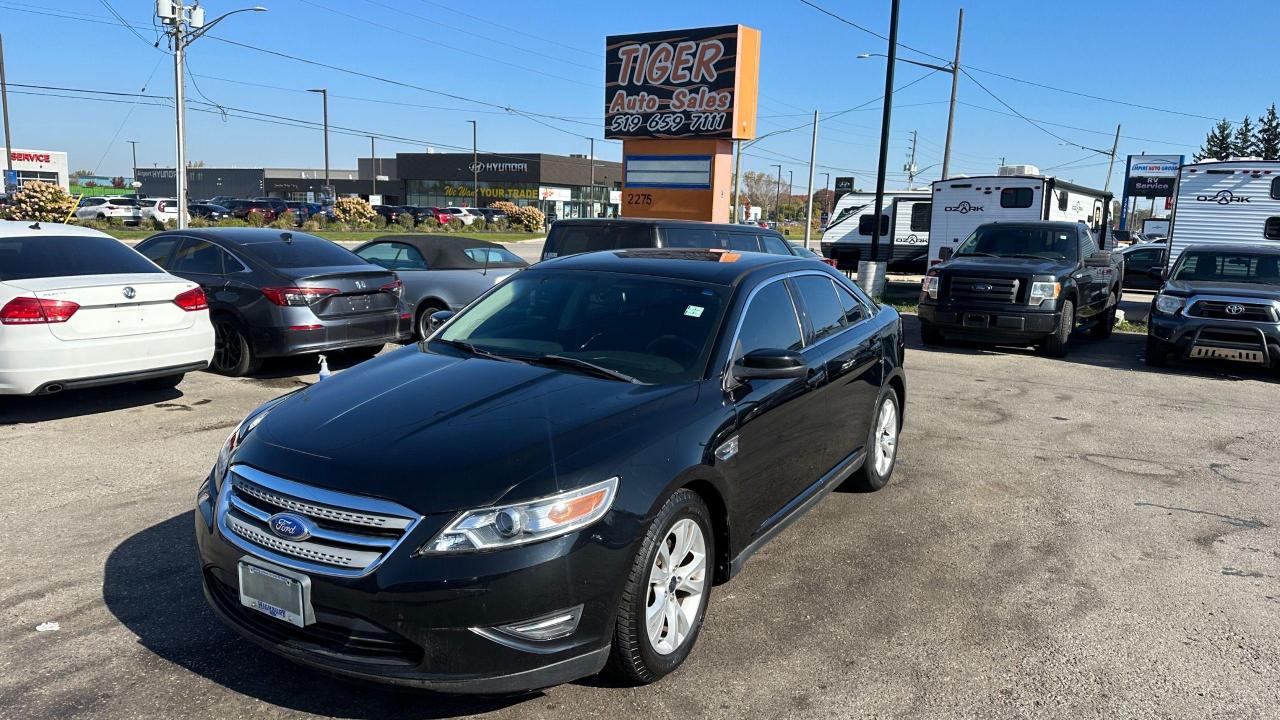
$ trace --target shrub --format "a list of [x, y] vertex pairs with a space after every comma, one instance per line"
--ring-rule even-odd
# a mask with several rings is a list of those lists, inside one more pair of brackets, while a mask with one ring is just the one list
[[419, 224], [418, 227], [423, 230], [429, 232], [435, 232], [440, 230], [441, 226], [439, 221], [434, 217], [428, 217], [424, 218]]
[[29, 181], [11, 195], [9, 204], [0, 209], [0, 218], [6, 219], [48, 222], [65, 222], [68, 216], [76, 206], [75, 200], [57, 185], [36, 181]]
[[488, 225], [492, 231], [505, 232], [510, 229], [510, 224], [508, 220], [504, 218], [495, 220]]
[[398, 214], [396, 224], [402, 228], [411, 230], [414, 226], [414, 219], [412, 214], [408, 212]]
[[461, 232], [467, 229], [466, 227], [460, 219], [453, 218], [448, 221], [446, 228], [447, 232]]
[[301, 229], [306, 232], [311, 232], [313, 233], [324, 229], [324, 226], [321, 222], [317, 221], [315, 216], [314, 216], [303, 223]]
[[367, 201], [357, 197], [343, 197], [336, 200], [333, 207], [334, 216], [336, 220], [347, 223], [366, 222], [372, 221], [378, 215]]
[[375, 214], [375, 216], [369, 221], [362, 224], [373, 229], [382, 229], [387, 227], [388, 221], [386, 217], [382, 215]]
[[218, 221], [216, 225], [219, 227], [246, 227], [250, 224], [246, 220], [236, 217], [227, 217], [229, 218], [224, 218]]
[[295, 212], [288, 210], [283, 213], [279, 214], [275, 220], [269, 226], [277, 229], [293, 229], [297, 225]]
[[506, 214], [509, 218], [513, 217], [518, 213], [520, 208], [515, 203], [508, 201], [496, 201], [498, 202], [491, 203], [489, 207], [500, 213]]
[[507, 216], [512, 226], [526, 231], [533, 232], [541, 231], [545, 225], [545, 217], [543, 213], [535, 207], [528, 206], [518, 208], [515, 214]]
[[477, 218], [468, 229], [473, 232], [485, 232], [489, 230], [489, 224], [482, 218]]
[[189, 221], [188, 226], [192, 228], [206, 228], [211, 226], [210, 222], [206, 217], [194, 216]]
[[254, 209], [247, 211], [245, 219], [250, 227], [262, 227], [266, 224], [265, 215], [261, 210]]

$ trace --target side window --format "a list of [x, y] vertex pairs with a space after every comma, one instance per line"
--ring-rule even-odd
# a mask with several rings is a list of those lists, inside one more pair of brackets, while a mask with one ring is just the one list
[[931, 214], [932, 202], [921, 202], [912, 204], [910, 220], [910, 232], [929, 232], [931, 221]]
[[218, 275], [223, 274], [222, 251], [217, 247], [208, 242], [188, 238], [174, 256], [170, 264], [172, 272], [179, 273], [210, 274]]
[[802, 346], [802, 337], [797, 315], [791, 295], [787, 290], [784, 281], [774, 281], [762, 288], [751, 300], [746, 310], [733, 352], [735, 360], [753, 351], [761, 349], [778, 349], [799, 350]]
[[1032, 206], [1033, 198], [1033, 192], [1031, 188], [1005, 188], [1001, 190], [1000, 201], [1001, 208], [1028, 208]]
[[1134, 269], [1146, 269], [1154, 266], [1161, 251], [1157, 250], [1143, 250], [1129, 253], [1125, 257], [1126, 265]]
[[166, 260], [175, 246], [182, 238], [169, 236], [160, 238], [137, 249], [141, 253], [153, 262], [162, 267], [167, 267]]
[[1080, 251], [1082, 260], [1089, 257], [1098, 251], [1098, 247], [1090, 231], [1082, 225], [1079, 229], [1080, 235]]
[[[862, 215], [859, 219], [859, 235], [871, 237], [874, 233], [874, 215]], [[886, 237], [889, 235], [889, 219], [887, 215], [880, 215], [880, 237]]]
[[801, 275], [793, 280], [811, 324], [813, 332], [812, 342], [816, 342], [844, 328], [844, 310], [830, 278], [816, 275]]
[[664, 247], [692, 248], [717, 248], [721, 247], [714, 231], [708, 228], [674, 227], [662, 229], [663, 243]]
[[416, 248], [403, 243], [395, 243], [387, 242], [377, 244], [361, 249], [357, 254], [365, 260], [390, 270], [427, 270], [426, 262]]
[[781, 255], [793, 255], [786, 242], [776, 235], [770, 234], [763, 234], [759, 237], [763, 243], [766, 252], [770, 254]]
[[761, 252], [761, 247], [759, 241], [755, 235], [751, 234], [717, 231], [716, 235], [720, 245], [734, 251], [747, 252]]
[[1280, 240], [1280, 216], [1269, 217], [1265, 222], [1264, 231], [1264, 238], [1275, 240]]
[[1273, 199], [1280, 199], [1280, 177], [1278, 177], [1273, 179], [1270, 187], [1270, 197]]
[[835, 284], [846, 324], [851, 325], [855, 324], [866, 318], [870, 315], [869, 309], [855, 296], [846, 288], [837, 282]]

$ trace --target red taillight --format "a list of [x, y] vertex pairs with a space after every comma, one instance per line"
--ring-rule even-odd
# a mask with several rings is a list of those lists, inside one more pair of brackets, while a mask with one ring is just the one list
[[403, 283], [398, 279], [390, 283], [384, 285], [379, 288], [382, 291], [390, 292], [399, 297], [401, 296], [403, 289]]
[[304, 306], [313, 304], [328, 296], [338, 294], [339, 290], [331, 288], [268, 287], [261, 290], [264, 295], [271, 303], [282, 306]]
[[837, 263], [835, 260], [828, 258], [822, 258], [822, 262], [833, 268], [837, 267]]
[[39, 299], [31, 297], [18, 297], [11, 300], [0, 309], [0, 324], [9, 325], [57, 323], [67, 322], [79, 308], [79, 304], [69, 301]]
[[209, 309], [206, 296], [204, 292], [201, 288], [197, 287], [177, 295], [174, 299], [174, 303], [183, 310], [189, 312]]

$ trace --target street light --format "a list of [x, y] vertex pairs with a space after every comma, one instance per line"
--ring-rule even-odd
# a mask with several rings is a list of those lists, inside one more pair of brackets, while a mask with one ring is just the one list
[[173, 45], [175, 84], [176, 145], [175, 181], [178, 210], [177, 227], [183, 229], [187, 227], [187, 197], [185, 135], [185, 80], [184, 56], [185, 48], [229, 16], [243, 12], [264, 12], [266, 8], [258, 6], [236, 10], [226, 13], [206, 23], [204, 19], [204, 9], [197, 5], [190, 8], [184, 7], [183, 0], [174, 0], [170, 3], [163, 0], [156, 5], [157, 15], [161, 23], [172, 26], [167, 32], [171, 37]]
[[478, 128], [476, 120], [467, 120], [472, 125], [473, 133], [473, 160], [472, 164], [473, 176], [473, 202], [471, 207], [478, 207], [478, 172], [479, 168], [477, 146], [477, 136]]
[[[951, 91], [948, 116], [947, 129], [941, 175], [941, 179], [947, 179], [949, 175], [949, 169], [953, 135], [954, 121], [957, 102], [957, 91], [960, 68], [960, 54], [964, 15], [964, 11], [961, 7], [958, 18], [954, 61], [946, 65], [937, 65], [899, 57], [895, 60], [951, 74], [952, 78]], [[873, 57], [889, 57], [882, 53], [863, 53], [855, 56], [859, 59], [867, 59]]]
[[769, 167], [776, 167], [778, 170], [776, 186], [776, 190], [774, 216], [774, 221], [777, 222], [780, 218], [780, 202], [781, 180], [781, 174], [782, 168], [781, 164], [776, 164]]
[[324, 190], [324, 197], [321, 202], [326, 202], [331, 195], [330, 178], [329, 141], [328, 115], [327, 106], [327, 88], [321, 88], [317, 89], [309, 89], [308, 92], [318, 93], [322, 95], [323, 113], [323, 134], [325, 183]]

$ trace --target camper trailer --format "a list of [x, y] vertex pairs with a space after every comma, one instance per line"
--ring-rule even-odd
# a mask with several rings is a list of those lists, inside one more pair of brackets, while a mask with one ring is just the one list
[[943, 247], [954, 251], [978, 226], [988, 223], [1038, 220], [1083, 222], [1092, 229], [1101, 248], [1112, 249], [1115, 243], [1105, 231], [1108, 221], [1111, 193], [1062, 181], [1056, 178], [1039, 175], [1034, 166], [1014, 166], [1000, 169], [996, 176], [974, 176], [935, 181], [932, 187], [932, 219], [930, 224], [929, 265], [938, 264]]
[[1264, 243], [1280, 240], [1280, 161], [1249, 160], [1206, 161], [1184, 166], [1180, 169], [1169, 236], [1168, 261], [1170, 268], [1186, 246], [1219, 243]]
[[[895, 190], [885, 192], [881, 225], [881, 241], [879, 259], [887, 261], [894, 270], [923, 270], [929, 245], [929, 225], [931, 220], [930, 199], [928, 190]], [[856, 269], [860, 260], [871, 260], [870, 247], [874, 230], [874, 214], [875, 192], [853, 192], [841, 197], [822, 238], [821, 246], [824, 257], [834, 260], [841, 269]]]

